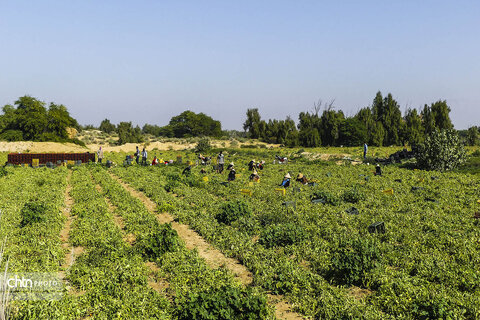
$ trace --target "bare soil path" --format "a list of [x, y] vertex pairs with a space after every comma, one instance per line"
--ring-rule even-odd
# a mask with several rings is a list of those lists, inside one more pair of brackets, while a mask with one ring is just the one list
[[[253, 279], [253, 275], [245, 266], [235, 259], [226, 257], [221, 251], [215, 248], [207, 242], [197, 233], [186, 225], [175, 222], [173, 217], [167, 213], [158, 213], [156, 204], [144, 194], [136, 190], [124, 182], [118, 177], [110, 172], [111, 177], [117, 181], [121, 185], [131, 194], [141, 200], [149, 211], [155, 214], [160, 223], [171, 223], [172, 227], [184, 241], [188, 249], [197, 249], [199, 254], [211, 268], [216, 268], [224, 266], [233, 272], [237, 280], [246, 285], [252, 284]], [[270, 303], [274, 304], [276, 317], [279, 319], [292, 320], [305, 319], [301, 315], [291, 310], [291, 306], [282, 296], [276, 295], [268, 295]]]
[[[72, 172], [70, 170], [67, 177], [67, 186], [65, 190], [64, 202], [64, 206], [62, 210], [62, 213], [66, 219], [64, 227], [60, 233], [60, 239], [63, 247], [65, 251], [69, 251], [69, 253], [65, 255], [65, 260], [61, 267], [62, 272], [61, 270], [60, 274], [62, 278], [65, 278], [65, 274], [68, 269], [74, 264], [75, 258], [79, 256], [84, 250], [82, 246], [74, 247], [70, 244], [69, 239], [69, 234], [71, 229], [71, 225], [74, 218], [71, 214], [71, 210], [73, 205], [73, 199], [70, 194], [72, 187], [70, 183], [71, 179]], [[83, 293], [79, 292], [76, 292], [70, 291], [70, 293], [78, 295]]]

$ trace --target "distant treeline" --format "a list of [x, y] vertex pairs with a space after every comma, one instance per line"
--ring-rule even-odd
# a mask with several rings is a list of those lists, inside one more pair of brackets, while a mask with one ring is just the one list
[[[371, 106], [360, 109], [355, 116], [346, 117], [342, 110], [336, 110], [333, 103], [315, 103], [312, 111], [301, 112], [298, 117], [298, 125], [289, 116], [284, 120], [271, 119], [267, 121], [262, 120], [258, 109], [248, 109], [243, 127], [244, 133], [235, 130], [223, 131], [220, 122], [203, 113], [195, 113], [188, 110], [171, 118], [168, 124], [164, 126], [146, 124], [141, 128], [129, 122], [121, 122], [117, 125], [113, 124], [107, 119], [103, 120], [98, 129], [107, 133], [117, 132], [119, 138], [117, 144], [144, 142], [144, 133], [159, 137], [172, 137], [181, 138], [202, 136], [219, 138], [246, 137], [284, 145], [290, 147], [300, 146], [307, 147], [332, 146], [358, 146], [364, 143], [377, 146], [388, 145], [408, 145], [415, 146], [423, 142], [426, 136], [433, 131], [454, 128], [449, 115], [450, 108], [445, 101], [439, 101], [425, 106], [419, 112], [415, 109], [408, 109], [403, 116], [397, 103], [389, 93], [385, 98], [378, 91]], [[70, 138], [68, 130], [94, 129], [92, 125], [81, 127], [76, 120], [72, 118], [65, 106], [52, 103], [47, 108], [45, 103], [29, 96], [24, 96], [15, 101], [14, 105], [5, 105], [0, 120], [0, 140], [15, 141], [23, 140], [69, 142], [84, 144], [77, 139]], [[479, 127], [472, 127], [467, 130], [459, 131], [460, 136], [467, 145], [479, 145]]]
[[[258, 109], [248, 109], [246, 114], [247, 118], [243, 125], [244, 130], [248, 133], [248, 137], [262, 140], [271, 143], [277, 143], [292, 147], [297, 146], [309, 147], [330, 146], [358, 146], [364, 143], [375, 146], [392, 145], [407, 145], [416, 146], [423, 142], [426, 136], [436, 130], [453, 129], [453, 125], [449, 116], [450, 108], [445, 101], [439, 101], [423, 107], [420, 112], [413, 108], [407, 109], [403, 117], [397, 102], [390, 93], [385, 97], [378, 91], [371, 106], [360, 109], [353, 117], [345, 117], [343, 111], [335, 109], [333, 103], [323, 104], [319, 102], [314, 105], [313, 111], [300, 113], [298, 118], [299, 122], [297, 126], [289, 116], [284, 120], [271, 119], [267, 121], [261, 119]], [[479, 132], [477, 127], [473, 127], [461, 133], [467, 145], [476, 145], [479, 141]]]

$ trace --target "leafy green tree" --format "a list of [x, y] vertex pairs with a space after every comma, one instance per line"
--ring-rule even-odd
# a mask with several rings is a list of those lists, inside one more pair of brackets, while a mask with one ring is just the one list
[[416, 109], [409, 109], [406, 111], [405, 118], [406, 127], [405, 132], [405, 139], [411, 146], [415, 147], [422, 143], [424, 139], [424, 130], [421, 119]]
[[342, 145], [347, 146], [357, 146], [361, 145], [366, 141], [368, 137], [366, 128], [363, 122], [354, 117], [348, 118], [343, 121], [340, 127], [338, 143]]
[[445, 171], [453, 169], [466, 161], [466, 155], [463, 144], [461, 142], [457, 133], [451, 129], [445, 130], [437, 130], [427, 135], [424, 143], [420, 145], [416, 157], [417, 163], [420, 168], [431, 170]]
[[429, 106], [425, 105], [421, 113], [423, 121], [423, 125], [425, 129], [425, 133], [429, 134], [437, 130], [452, 129], [453, 125], [450, 118], [449, 113], [451, 111], [449, 107], [445, 101], [437, 101]]
[[323, 112], [321, 118], [321, 123], [320, 132], [322, 144], [325, 146], [333, 146], [337, 145], [340, 130], [340, 126], [344, 119], [344, 115], [341, 110], [335, 111], [331, 103]]
[[209, 136], [221, 136], [221, 123], [212, 119], [212, 118], [203, 113], [196, 114], [193, 112], [188, 110], [183, 112], [179, 115], [171, 118], [169, 125], [174, 136], [179, 138], [184, 137]]
[[479, 132], [478, 127], [472, 126], [467, 131], [466, 141], [469, 146], [475, 146], [479, 144], [480, 140], [480, 136]]
[[380, 122], [375, 122], [375, 123], [372, 129], [371, 138], [372, 145], [379, 146], [383, 146], [385, 134], [385, 130], [382, 123]]
[[70, 127], [78, 129], [79, 126], [76, 120], [71, 117], [67, 109], [64, 105], [58, 105], [51, 103], [48, 110], [47, 115], [48, 118], [47, 129], [48, 132], [53, 134], [62, 140], [69, 139], [68, 134], [66, 129]]
[[372, 110], [368, 107], [359, 110], [355, 117], [356, 118], [363, 123], [367, 132], [367, 141], [369, 145], [375, 145], [375, 143], [373, 143], [373, 134], [375, 125], [375, 121], [373, 117]]
[[15, 103], [17, 107], [16, 114], [16, 127], [23, 132], [23, 136], [25, 140], [38, 140], [42, 134], [46, 131], [48, 122], [47, 114], [47, 110], [45, 107], [45, 103], [34, 98], [29, 96], [23, 96], [18, 99]]
[[99, 127], [99, 131], [100, 130], [106, 133], [111, 133], [115, 131], [116, 130], [116, 126], [115, 125], [111, 123], [109, 119], [104, 119], [101, 123]]
[[[264, 131], [261, 130], [260, 125], [261, 121], [261, 117], [259, 113], [258, 108], [253, 108], [255, 109], [248, 109], [246, 114], [247, 118], [244, 123], [243, 126], [244, 131], [248, 133], [249, 138], [256, 139], [260, 138], [264, 132]], [[265, 125], [262, 126], [265, 127]]]
[[382, 95], [379, 91], [373, 101], [372, 110], [374, 120], [382, 123], [384, 130], [384, 138], [382, 143], [389, 145], [398, 145], [401, 143], [399, 134], [402, 130], [402, 119], [401, 112], [399, 108], [398, 103], [395, 101], [390, 93], [384, 98], [382, 100]]
[[308, 113], [310, 112], [301, 112], [299, 115], [299, 122], [298, 126], [299, 132], [299, 145], [306, 147], [316, 147], [321, 146], [321, 140], [319, 130], [321, 126], [321, 120], [318, 115], [318, 112]]
[[131, 122], [120, 122], [117, 127], [117, 132], [119, 137], [118, 144], [121, 145], [127, 143], [136, 143], [143, 142], [143, 139], [140, 128], [138, 126], [134, 128]]

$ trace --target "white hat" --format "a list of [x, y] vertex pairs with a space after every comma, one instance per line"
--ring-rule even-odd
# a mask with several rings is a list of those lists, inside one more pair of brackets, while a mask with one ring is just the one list
[[235, 163], [231, 162], [230, 165], [233, 166], [234, 164]]
[[289, 173], [288, 172], [285, 176], [285, 178], [286, 178], [290, 179], [291, 177]]

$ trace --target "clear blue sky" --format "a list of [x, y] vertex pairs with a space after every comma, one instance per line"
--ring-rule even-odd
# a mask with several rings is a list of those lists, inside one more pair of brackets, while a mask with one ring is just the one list
[[63, 103], [81, 124], [99, 124], [102, 119], [109, 118], [112, 122], [131, 121], [135, 124], [149, 123], [163, 125], [173, 116], [187, 109], [197, 112], [204, 112], [221, 121], [225, 129], [241, 129], [247, 108], [258, 107], [263, 118], [283, 119], [289, 114], [296, 120], [300, 111], [310, 110], [316, 100], [335, 100], [335, 106], [352, 116], [359, 108], [370, 105], [378, 89], [384, 94], [391, 92], [400, 104], [403, 112], [406, 107], [418, 107], [445, 98], [452, 109], [451, 116], [456, 128], [463, 129], [480, 123], [480, 1], [435, 1], [431, 0], [363, 1], [157, 1], [85, 0], [80, 1], [24, 0], [0, 0], [0, 105], [12, 103], [20, 96], [27, 94], [48, 102]]

